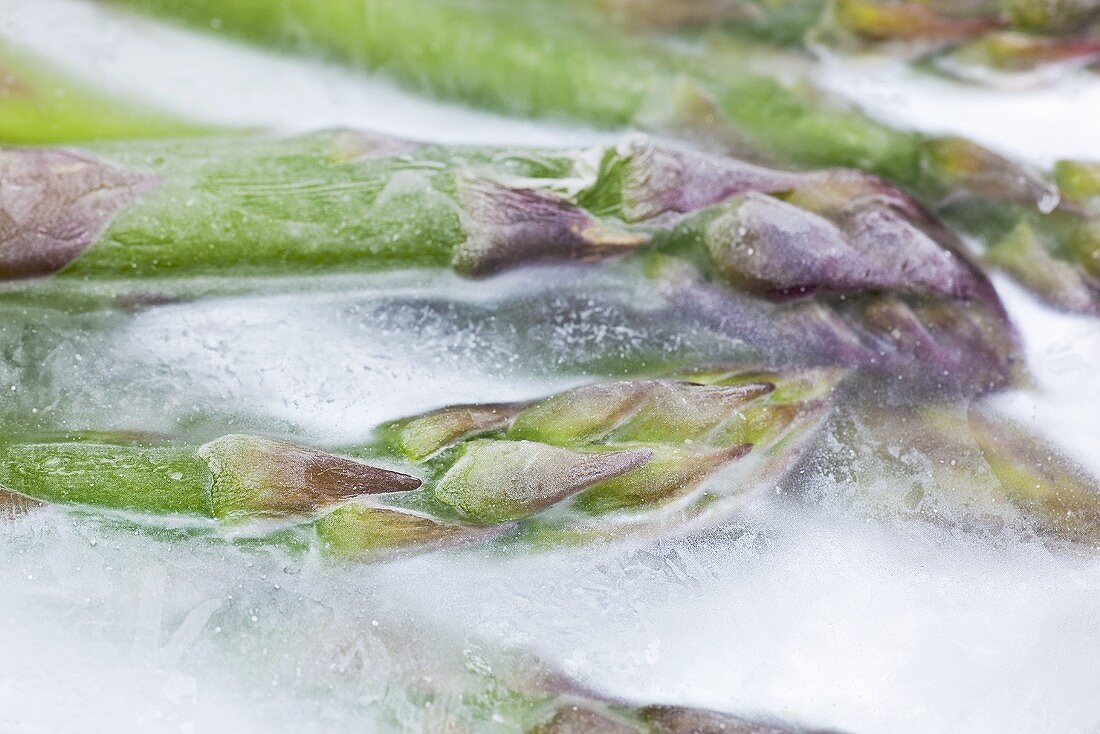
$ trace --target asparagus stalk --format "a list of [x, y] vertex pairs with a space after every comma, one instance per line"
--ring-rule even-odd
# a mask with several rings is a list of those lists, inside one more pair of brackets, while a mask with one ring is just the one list
[[[784, 330], [804, 338], [791, 344], [816, 365], [837, 364], [896, 374], [928, 358], [938, 367], [934, 380], [972, 389], [992, 388], [1012, 379], [1016, 357], [1015, 335], [989, 282], [953, 235], [911, 198], [874, 176], [840, 169], [800, 173], [776, 170], [629, 137], [616, 146], [580, 151], [533, 151], [422, 146], [343, 131], [290, 140], [244, 139], [183, 144], [115, 146], [98, 155], [56, 150], [0, 151], [2, 179], [16, 183], [2, 195], [21, 216], [0, 230], [0, 271], [12, 278], [53, 273], [59, 278], [191, 275], [398, 267], [450, 267], [464, 275], [481, 276], [544, 259], [593, 259], [639, 251], [652, 279], [687, 313], [712, 322], [715, 330], [762, 345]], [[976, 351], [992, 359], [971, 361]], [[966, 364], [980, 368], [976, 381]]]
[[832, 425], [821, 434], [825, 439], [807, 453], [807, 465], [823, 467], [830, 481], [853, 493], [850, 499], [886, 514], [921, 518], [981, 531], [1038, 533], [1042, 535], [1095, 545], [1100, 539], [1100, 479], [1029, 430], [982, 404], [936, 404], [891, 411], [862, 405], [835, 412]]
[[54, 69], [46, 62], [15, 50], [0, 39], [0, 144], [30, 144], [39, 145], [111, 139], [147, 138], [192, 135], [208, 131], [204, 127], [131, 103], [116, 99]]
[[0, 487], [40, 502], [69, 504], [152, 513], [174, 513], [232, 521], [255, 517], [292, 517], [311, 514], [330, 505], [363, 494], [412, 490], [421, 484], [415, 477], [374, 467], [353, 460], [255, 436], [229, 435], [194, 449], [140, 436], [91, 434], [63, 436], [32, 441], [8, 439], [0, 450]]
[[[961, 193], [1000, 209], [1006, 199], [1049, 213], [1059, 202], [1058, 189], [1027, 169], [964, 140], [931, 138], [890, 128], [826, 100], [805, 85], [778, 81], [780, 73], [753, 63], [753, 55], [730, 38], [707, 36], [695, 42], [634, 34], [590, 20], [599, 15], [583, 3], [562, 5], [541, 0], [506, 3], [424, 0], [291, 0], [273, 10], [268, 3], [251, 0], [184, 2], [180, 0], [116, 0], [122, 3], [208, 28], [215, 17], [223, 31], [286, 48], [320, 52], [388, 75], [409, 87], [514, 115], [575, 119], [610, 128], [634, 126], [697, 139], [749, 155], [802, 166], [845, 165], [878, 173], [919, 194], [928, 204], [939, 204], [946, 194]], [[961, 14], [987, 14], [992, 6], [980, 2], [960, 8]], [[920, 12], [946, 13], [955, 5], [929, 2]], [[1029, 17], [1030, 2], [1022, 2], [1011, 11], [1021, 19]], [[1053, 17], [1075, 16], [1068, 6], [1053, 10]], [[1004, 14], [998, 3], [992, 12]]]
[[[905, 283], [889, 267], [899, 257], [908, 259], [905, 270], [935, 265], [951, 283], [938, 285], [929, 280], [913, 287], [922, 294], [974, 297], [985, 287], [951, 235], [909, 197], [874, 177], [843, 170], [791, 173], [665, 146], [634, 136], [610, 147], [568, 152], [424, 146], [372, 135], [345, 132], [285, 140], [258, 139], [120, 146], [95, 154], [63, 150], [11, 150], [0, 152], [0, 176], [11, 185], [3, 203], [16, 214], [1, 233], [3, 274], [10, 278], [56, 273], [68, 277], [225, 273], [231, 269], [281, 272], [290, 266], [321, 268], [449, 265], [466, 275], [483, 275], [542, 258], [595, 258], [632, 251], [659, 235], [671, 250], [690, 237], [703, 238], [723, 273], [754, 282], [761, 290], [786, 292], [803, 287], [837, 292], [897, 288]], [[761, 248], [790, 249], [795, 230], [804, 230], [828, 243], [820, 256], [808, 245], [790, 257], [813, 258], [801, 281], [783, 279], [782, 267], [765, 257], [745, 258], [735, 252], [744, 245], [713, 223], [739, 217]], [[885, 251], [861, 238], [868, 229], [878, 230], [891, 244]], [[774, 238], [753, 230], [784, 225]], [[865, 278], [838, 271], [846, 270], [868, 270]]]
[[884, 174], [906, 184], [920, 178], [919, 137], [891, 130], [847, 109], [829, 105], [805, 89], [789, 87], [767, 76], [748, 71], [737, 53], [720, 57], [674, 48], [607, 27], [607, 23], [575, 22], [576, 6], [538, 0], [504, 3], [423, 0], [292, 0], [275, 7], [258, 0], [184, 2], [180, 0], [119, 0], [123, 4], [174, 17], [207, 30], [215, 17], [222, 31], [286, 48], [315, 51], [387, 74], [408, 87], [516, 116], [575, 119], [607, 128], [638, 127], [681, 133], [684, 114], [691, 115], [703, 134], [717, 135], [721, 144], [730, 144], [729, 131], [758, 154], [805, 165], [849, 165]]
[[[582, 387], [544, 400], [508, 406], [457, 406], [381, 426], [373, 442], [359, 453], [409, 464], [409, 473], [384, 470], [347, 458], [253, 436], [231, 435], [195, 448], [121, 436], [79, 436], [7, 441], [0, 453], [0, 487], [38, 501], [100, 508], [209, 517], [231, 522], [258, 517], [279, 517], [305, 524], [324, 511], [314, 528], [321, 547], [340, 556], [371, 557], [491, 540], [513, 531], [519, 537], [533, 537], [525, 521], [549, 510], [537, 533], [542, 542], [613, 536], [628, 531], [663, 532], [674, 526], [713, 521], [729, 512], [738, 497], [779, 476], [793, 461], [824, 415], [837, 374], [829, 372], [777, 373], [720, 372], [693, 375], [698, 382], [651, 380]], [[730, 486], [709, 482], [722, 470], [744, 463], [738, 482]]]

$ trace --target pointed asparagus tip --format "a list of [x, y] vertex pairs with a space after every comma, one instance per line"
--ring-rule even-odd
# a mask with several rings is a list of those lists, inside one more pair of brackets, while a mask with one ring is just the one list
[[221, 518], [244, 517], [255, 515], [305, 515], [356, 496], [413, 490], [421, 486], [421, 481], [413, 476], [378, 468], [339, 456], [257, 436], [234, 434], [219, 438], [200, 447], [196, 454], [207, 462], [213, 479], [209, 490], [209, 499], [214, 516]]
[[452, 508], [469, 523], [482, 524], [515, 521], [532, 515], [600, 482], [625, 474], [646, 464], [654, 455], [650, 449], [639, 449], [605, 452], [580, 452], [530, 441], [482, 440], [466, 444], [462, 455], [440, 480], [434, 489], [435, 498]]

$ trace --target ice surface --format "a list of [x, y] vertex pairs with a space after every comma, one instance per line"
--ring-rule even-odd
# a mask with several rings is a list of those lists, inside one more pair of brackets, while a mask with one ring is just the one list
[[1100, 116], [1100, 87], [1093, 72], [1083, 71], [1066, 75], [1025, 91], [1011, 91], [958, 82], [915, 69], [911, 65], [871, 55], [863, 58], [835, 57], [826, 59], [814, 77], [823, 88], [849, 98], [870, 114], [889, 123], [938, 134], [950, 133], [962, 135], [999, 151], [1022, 158], [1038, 165], [1049, 165], [1061, 158], [1100, 158], [1100, 150], [1091, 121]]
[[[827, 494], [817, 505], [772, 496], [729, 527], [691, 544], [633, 544], [522, 557], [478, 551], [440, 554], [370, 566], [348, 566], [199, 542], [167, 541], [118, 525], [52, 509], [34, 512], [0, 530], [0, 731], [308, 732], [385, 731], [396, 719], [413, 728], [422, 712], [389, 683], [396, 666], [385, 655], [387, 635], [403, 634], [461, 658], [464, 639], [531, 648], [590, 685], [636, 700], [697, 704], [771, 715], [858, 732], [1090, 732], [1100, 726], [1100, 564], [1094, 553], [1009, 537], [981, 538], [933, 525], [884, 521], [855, 514]], [[35, 390], [33, 420], [51, 426], [177, 428], [183, 421], [199, 432], [246, 424], [321, 441], [353, 441], [375, 421], [454, 401], [538, 395], [585, 379], [509, 352], [509, 324], [480, 322], [477, 304], [504, 291], [452, 279], [445, 284], [463, 305], [454, 309], [424, 301], [395, 281], [381, 301], [362, 280], [268, 296], [254, 294], [97, 310], [80, 318], [57, 312], [7, 313], [1, 329], [0, 389]], [[179, 103], [214, 121], [302, 128], [346, 123], [434, 139], [551, 144], [586, 139], [587, 133], [510, 121], [420, 100], [352, 74], [239, 49], [70, 0], [0, 0], [1, 32], [99, 78], [111, 88], [169, 106]], [[832, 84], [881, 113], [914, 120], [930, 129], [993, 135], [985, 141], [1040, 162], [1061, 155], [1098, 155], [1090, 100], [1100, 99], [1100, 83], [1074, 80], [1078, 95], [1043, 90], [1011, 97], [893, 73], [887, 77], [852, 66], [833, 71]], [[1095, 321], [1053, 313], [1008, 282], [997, 283], [1023, 335], [1036, 388], [997, 398], [999, 403], [1099, 469], [1100, 332]], [[541, 355], [575, 358], [596, 344], [612, 355], [660, 335], [660, 323], [623, 320], [562, 303]], [[424, 620], [452, 633], [436, 640]]]

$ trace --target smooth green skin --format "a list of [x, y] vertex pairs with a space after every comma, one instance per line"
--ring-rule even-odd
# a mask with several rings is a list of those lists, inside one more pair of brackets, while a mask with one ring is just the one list
[[477, 174], [532, 177], [559, 176], [572, 164], [570, 158], [503, 153], [473, 148], [426, 147], [405, 155], [354, 161], [340, 145], [341, 134], [326, 133], [288, 140], [243, 138], [179, 143], [123, 145], [97, 148], [93, 151], [113, 162], [157, 173], [163, 184], [124, 207], [97, 241], [57, 275], [61, 277], [139, 277], [214, 274], [252, 274], [449, 265], [455, 247], [467, 238], [459, 215], [458, 178]]
[[921, 179], [919, 136], [886, 128], [855, 111], [830, 105], [809, 89], [785, 86], [767, 75], [751, 72], [714, 49], [678, 50], [649, 38], [573, 22], [574, 11], [550, 0], [490, 2], [483, 0], [284, 0], [273, 7], [269, 0], [115, 0], [120, 4], [177, 18], [209, 32], [213, 24], [223, 31], [288, 50], [315, 52], [384, 74], [410, 88], [515, 116], [577, 120], [605, 128], [670, 126], [679, 133], [679, 123], [646, 125], [646, 120], [675, 117], [675, 90], [686, 81], [697, 87], [758, 151], [779, 160], [805, 165], [850, 165], [873, 171], [912, 185]]
[[39, 145], [99, 140], [187, 136], [208, 132], [209, 128], [191, 123], [98, 93], [87, 85], [69, 78], [28, 55], [18, 53], [0, 41], [0, 144], [21, 144]]
[[208, 492], [213, 480], [206, 463], [189, 448], [111, 444], [82, 441], [33, 443], [9, 443], [0, 447], [0, 486], [47, 503], [72, 504], [155, 513], [212, 516]]

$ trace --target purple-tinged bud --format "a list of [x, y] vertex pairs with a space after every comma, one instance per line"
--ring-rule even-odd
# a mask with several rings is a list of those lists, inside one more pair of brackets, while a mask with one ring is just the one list
[[0, 277], [9, 279], [48, 275], [64, 268], [93, 243], [117, 214], [135, 198], [159, 185], [159, 178], [152, 174], [126, 169], [85, 153], [62, 150], [28, 149], [0, 150]]
[[357, 461], [287, 443], [249, 435], [233, 433], [201, 446], [196, 454], [206, 461], [213, 479], [209, 490], [210, 504], [215, 517], [226, 519], [256, 515], [300, 515], [313, 513], [328, 506], [362, 495], [413, 490], [420, 486], [421, 481], [415, 477], [370, 466]]
[[466, 226], [467, 239], [455, 250], [452, 263], [458, 273], [473, 276], [484, 276], [519, 265], [541, 260], [591, 260], [625, 254], [649, 242], [649, 235], [613, 230], [566, 199], [550, 192], [524, 188], [514, 188], [492, 180], [479, 179], [466, 181], [459, 192], [469, 217]]
[[662, 217], [667, 218], [698, 211], [732, 197], [749, 192], [777, 193], [794, 189], [807, 180], [805, 174], [770, 169], [723, 156], [716, 156], [670, 145], [657, 143], [644, 136], [630, 136], [619, 145], [617, 153], [622, 165], [622, 217], [629, 222], [660, 222]]

